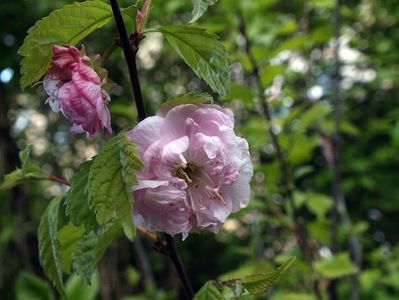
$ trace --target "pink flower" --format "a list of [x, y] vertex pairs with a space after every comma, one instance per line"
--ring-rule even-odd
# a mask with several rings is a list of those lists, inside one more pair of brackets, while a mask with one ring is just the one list
[[46, 102], [49, 104], [53, 111], [61, 111], [73, 124], [71, 128], [71, 132], [76, 133], [86, 132], [90, 137], [105, 128], [108, 134], [112, 134], [110, 122], [110, 115], [107, 104], [110, 100], [109, 95], [100, 87], [103, 83], [98, 75], [91, 67], [89, 57], [82, 55], [78, 49], [72, 46], [65, 47], [54, 45], [52, 65], [45, 76], [43, 84], [45, 90], [49, 97]]
[[166, 232], [172, 235], [182, 233], [184, 238], [191, 232], [196, 232], [206, 227], [216, 233], [225, 221], [229, 214], [247, 206], [250, 198], [250, 187], [249, 183], [253, 173], [253, 167], [249, 154], [248, 145], [245, 139], [236, 136], [234, 132], [234, 117], [232, 112], [215, 105], [193, 105], [189, 104], [174, 107], [164, 115], [150, 117], [141, 122], [128, 133], [128, 137], [136, 144], [145, 166], [144, 171], [138, 173], [139, 183], [133, 187], [134, 193], [134, 212], [137, 223], [143, 224], [151, 230], [158, 230]]

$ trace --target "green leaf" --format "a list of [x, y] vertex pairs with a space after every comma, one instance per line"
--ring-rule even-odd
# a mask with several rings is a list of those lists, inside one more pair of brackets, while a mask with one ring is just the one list
[[94, 273], [91, 280], [91, 284], [89, 285], [82, 281], [82, 279], [76, 275], [72, 275], [68, 280], [65, 287], [68, 300], [95, 300], [99, 290], [99, 286], [98, 277], [96, 273]]
[[76, 227], [72, 224], [67, 224], [58, 231], [58, 235], [57, 237], [59, 241], [62, 251], [63, 264], [63, 268], [64, 272], [69, 273], [71, 269], [71, 265], [72, 259], [71, 261], [72, 254], [76, 247], [78, 243], [84, 234], [85, 232], [83, 226]]
[[171, 97], [164, 102], [160, 107], [159, 112], [162, 115], [164, 115], [170, 110], [174, 107], [183, 104], [196, 104], [194, 105], [203, 104], [212, 104], [213, 100], [212, 96], [207, 93], [203, 93], [191, 92], [190, 93], [182, 94]]
[[15, 287], [16, 297], [17, 300], [53, 300], [54, 298], [53, 292], [47, 282], [38, 277], [33, 274], [26, 272], [22, 272], [19, 276]]
[[192, 18], [189, 22], [189, 23], [193, 23], [195, 22], [207, 11], [208, 7], [213, 5], [218, 1], [216, 0], [192, 0], [193, 4]]
[[230, 84], [230, 74], [231, 70], [227, 52], [224, 46], [218, 41], [218, 37], [202, 28], [183, 25], [171, 25], [161, 27], [156, 30], [162, 33], [173, 48], [193, 70], [197, 76], [201, 78], [216, 92], [221, 95], [227, 94]]
[[21, 169], [18, 168], [5, 176], [4, 181], [0, 185], [0, 189], [10, 189], [28, 180], [33, 179], [48, 179], [44, 178], [39, 166], [35, 165], [29, 160], [30, 156], [30, 152], [33, 145], [29, 145], [24, 149], [19, 152], [19, 157], [21, 161]]
[[318, 219], [323, 219], [328, 211], [329, 211], [333, 203], [333, 200], [329, 196], [322, 194], [314, 193], [310, 193], [306, 195], [305, 203], [309, 210], [316, 215]]
[[352, 275], [358, 272], [357, 268], [351, 261], [348, 253], [340, 253], [330, 257], [324, 260], [320, 261], [314, 263], [315, 270], [324, 278], [332, 279]]
[[131, 241], [134, 238], [135, 230], [132, 212], [132, 185], [138, 182], [134, 173], [142, 168], [142, 164], [134, 144], [130, 142], [124, 132], [108, 141], [101, 152], [98, 155], [93, 162], [89, 176], [88, 188], [89, 192], [89, 207], [95, 211], [97, 222], [102, 225], [107, 223], [115, 216], [121, 220], [125, 234]]
[[223, 295], [217, 288], [212, 281], [208, 281], [196, 294], [193, 300], [224, 300], [225, 298]]
[[39, 259], [46, 275], [54, 285], [62, 296], [65, 298], [65, 293], [62, 279], [63, 269], [62, 267], [63, 263], [61, 247], [57, 238], [58, 224], [58, 211], [62, 198], [63, 197], [56, 197], [51, 200], [41, 218], [38, 230], [39, 250]]
[[71, 222], [76, 226], [80, 226], [83, 223], [87, 231], [92, 228], [96, 225], [96, 220], [94, 212], [89, 208], [89, 202], [87, 187], [90, 170], [93, 161], [89, 160], [80, 165], [79, 171], [70, 179], [71, 187], [68, 191], [66, 197], [66, 212], [70, 217]]
[[121, 227], [119, 223], [115, 222], [102, 226], [95, 232], [91, 231], [84, 235], [77, 245], [75, 250], [72, 255], [72, 263], [74, 271], [82, 278], [85, 282], [90, 283], [91, 278], [97, 264], [101, 258], [104, 254], [107, 248], [114, 238], [120, 235], [121, 231]]
[[[93, 0], [70, 4], [54, 11], [48, 16], [38, 21], [28, 32], [23, 44], [19, 50], [19, 54], [23, 56], [21, 63], [21, 73], [22, 75], [20, 83], [22, 89], [38, 81], [48, 68], [52, 57], [52, 45], [57, 44], [61, 45], [66, 44], [75, 45], [92, 32], [108, 23], [113, 17], [111, 6], [99, 0]], [[125, 12], [130, 11], [126, 8]]]
[[25, 177], [24, 174], [21, 169], [16, 169], [16, 170], [8, 174], [4, 177], [4, 181], [1, 183], [0, 188], [1, 189], [5, 190], [6, 189], [11, 189], [16, 186], [23, 182]]
[[261, 75], [261, 79], [263, 86], [265, 86], [267, 87], [271, 85], [276, 76], [277, 76], [283, 73], [284, 72], [286, 67], [285, 67], [281, 65], [265, 65], [263, 69]]
[[245, 289], [251, 294], [256, 295], [260, 295], [269, 291], [272, 286], [280, 277], [291, 265], [295, 259], [295, 256], [289, 259], [273, 272], [269, 273], [265, 273], [248, 275], [242, 278], [241, 282]]

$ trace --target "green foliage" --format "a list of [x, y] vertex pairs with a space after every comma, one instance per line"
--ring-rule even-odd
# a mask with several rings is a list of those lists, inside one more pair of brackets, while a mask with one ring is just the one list
[[258, 274], [248, 275], [242, 278], [241, 282], [244, 288], [251, 294], [256, 295], [260, 295], [265, 293], [269, 291], [272, 286], [281, 276], [291, 265], [295, 259], [295, 257], [292, 257], [285, 262], [278, 268], [274, 271], [270, 273], [262, 273]]
[[57, 289], [61, 295], [61, 296], [65, 298], [65, 294], [62, 275], [63, 273], [63, 263], [61, 247], [57, 237], [58, 227], [58, 212], [62, 197], [56, 197], [51, 200], [41, 218], [38, 230], [39, 250], [39, 254], [40, 262], [46, 275], [51, 281]]
[[125, 234], [131, 241], [134, 238], [135, 230], [132, 212], [132, 185], [137, 182], [135, 175], [135, 171], [142, 169], [142, 163], [138, 155], [134, 144], [130, 142], [124, 132], [108, 141], [102, 150], [94, 160], [90, 172], [88, 180], [89, 207], [95, 211], [97, 221], [100, 225], [104, 225], [116, 216], [122, 223]]
[[164, 115], [170, 110], [174, 107], [183, 104], [196, 104], [194, 105], [203, 104], [212, 104], [213, 100], [212, 96], [207, 93], [200, 93], [193, 92], [189, 93], [178, 95], [171, 97], [164, 102], [160, 107], [158, 112], [162, 115]]
[[41, 76], [45, 73], [50, 63], [52, 56], [52, 48], [54, 44], [70, 44], [75, 45], [93, 31], [103, 26], [111, 20], [112, 16], [112, 11], [110, 5], [98, 0], [93, 0], [67, 5], [53, 12], [48, 16], [37, 22], [28, 32], [23, 44], [19, 50], [19, 54], [24, 57], [21, 62], [21, 87], [24, 88], [39, 80]]
[[68, 300], [95, 300], [99, 291], [99, 281], [98, 277], [96, 273], [94, 273], [89, 286], [84, 282], [76, 275], [72, 275], [66, 283], [65, 287]]
[[218, 37], [202, 28], [192, 26], [180, 25], [170, 25], [161, 27], [156, 30], [163, 34], [169, 43], [174, 49], [193, 70], [196, 74], [206, 82], [213, 90], [221, 95], [227, 94], [230, 84], [230, 65], [226, 48], [218, 41]]
[[226, 299], [223, 295], [218, 289], [213, 282], [214, 281], [208, 281], [196, 294], [194, 298], [194, 300], [222, 300]]
[[32, 146], [33, 145], [27, 145], [25, 149], [19, 152], [19, 157], [21, 161], [22, 165], [21, 166], [24, 173], [35, 173], [40, 171], [40, 168], [36, 165], [31, 162], [30, 157]]
[[[68, 5], [66, 5], [59, 9], [54, 11], [48, 16], [38, 21], [28, 32], [23, 44], [19, 50], [19, 54], [23, 56], [21, 63], [21, 72], [22, 76], [20, 82], [22, 90], [23, 89], [39, 80], [48, 68], [52, 57], [52, 47], [56, 44], [60, 45], [67, 44], [75, 45], [87, 36], [97, 29], [102, 27], [108, 23], [113, 18], [111, 6], [99, 0], [89, 0], [91, 1], [78, 2]], [[123, 10], [124, 13], [131, 13], [131, 7]]]
[[218, 0], [193, 0], [193, 5], [192, 18], [189, 22], [189, 23], [193, 23], [197, 21], [206, 11], [208, 8], [208, 6], [211, 6], [215, 4]]
[[68, 191], [66, 197], [66, 212], [69, 216], [71, 221], [75, 226], [79, 226], [83, 223], [87, 231], [95, 226], [96, 222], [95, 215], [93, 211], [89, 207], [88, 198], [88, 194], [87, 185], [90, 171], [93, 161], [89, 160], [81, 164], [81, 165], [78, 171], [71, 179], [71, 187]]
[[16, 294], [16, 300], [53, 300], [55, 299], [52, 291], [48, 283], [43, 280], [39, 278], [33, 274], [26, 272], [22, 272], [19, 276], [15, 286]]
[[[262, 97], [247, 49], [241, 23], [243, 19], [262, 83], [271, 92], [278, 91], [278, 95], [268, 102], [272, 108], [273, 124], [288, 162], [298, 211], [297, 216], [304, 222], [311, 247], [323, 254], [326, 246], [331, 244], [331, 188], [333, 176], [323, 151], [324, 141], [319, 138], [320, 131], [333, 141], [335, 128], [333, 95], [334, 91], [333, 30], [334, 0], [299, 1], [257, 0], [243, 2], [226, 0], [213, 5], [199, 20], [204, 28], [221, 36], [234, 68], [232, 88], [224, 97], [215, 97], [215, 101], [233, 109], [235, 114], [237, 134], [248, 140], [255, 169], [249, 207], [233, 215], [217, 235], [205, 233], [189, 236], [179, 248], [194, 285], [232, 270], [236, 271], [222, 279], [239, 278], [243, 274], [265, 273], [283, 257], [297, 255], [295, 267], [279, 280], [279, 285], [270, 295], [254, 296], [241, 293], [241, 299], [313, 300], [317, 298], [311, 288], [318, 279], [321, 297], [327, 300], [329, 281], [338, 278], [338, 299], [350, 299], [355, 289], [354, 282], [334, 269], [338, 256], [320, 260], [322, 272], [307, 265], [295, 240], [292, 219], [287, 215], [280, 168], [261, 107]], [[349, 228], [342, 222], [338, 223], [337, 249], [342, 253], [350, 253], [348, 238], [350, 234], [357, 234], [362, 243], [362, 268], [359, 272], [360, 286], [360, 299], [394, 300], [399, 292], [398, 281], [399, 253], [396, 214], [399, 209], [397, 175], [399, 136], [399, 113], [397, 97], [399, 85], [398, 52], [394, 46], [399, 43], [398, 1], [365, 0], [358, 2], [341, 2], [342, 23], [341, 30], [341, 133], [340, 164], [342, 187], [352, 222]], [[12, 80], [1, 84], [1, 103], [0, 182], [5, 170], [17, 169], [7, 187], [28, 181], [22, 189], [0, 190], [0, 294], [2, 299], [54, 298], [46, 285], [17, 280], [19, 274], [37, 264], [32, 236], [47, 200], [61, 191], [57, 184], [38, 180], [46, 177], [26, 176], [29, 172], [15, 161], [16, 146], [35, 142], [35, 160], [45, 171], [71, 178], [70, 171], [100, 147], [102, 136], [87, 140], [83, 135], [69, 136], [65, 130], [66, 121], [57, 121], [46, 105], [40, 89], [21, 92], [17, 86], [20, 76], [16, 71]], [[155, 108], [171, 95], [204, 88], [195, 75], [174, 52], [146, 46], [152, 37], [148, 34], [139, 51], [139, 74], [147, 111], [152, 114], [151, 106]], [[107, 272], [114, 280], [105, 280], [111, 291], [117, 291], [122, 299], [176, 299], [183, 294], [177, 280], [165, 280], [175, 275], [159, 254], [147, 251], [156, 283], [144, 274], [132, 276], [134, 284], [126, 284], [126, 269], [142, 270], [139, 261], [131, 251], [126, 255], [126, 240], [121, 240], [111, 249], [109, 258], [118, 264], [109, 263]], [[99, 226], [94, 214], [88, 206], [88, 191], [84, 193], [87, 177], [81, 169], [91, 169], [83, 165], [72, 178], [72, 186], [67, 196], [67, 209], [71, 224], [64, 225], [60, 217], [57, 237], [61, 248], [64, 273], [71, 260], [82, 233], [99, 237]], [[20, 60], [16, 53], [23, 40], [27, 28], [50, 11], [73, 1], [67, 0], [36, 0], [33, 8], [27, 1], [3, 1], [0, 18], [8, 24], [0, 29], [5, 45], [1, 50], [3, 65], [17, 71]], [[118, 84], [110, 106], [113, 130], [118, 132], [137, 122], [137, 115], [133, 107], [125, 66], [120, 57], [120, 48], [107, 61], [108, 72]], [[211, 1], [170, 0], [162, 3], [154, 1], [148, 26], [176, 24], [191, 19], [192, 3], [205, 4]], [[84, 41], [88, 51], [103, 52], [116, 38], [115, 28], [105, 26]], [[83, 290], [69, 293], [69, 283], [78, 281], [77, 276], [64, 274], [66, 295], [86, 295]], [[308, 93], [313, 86], [323, 90], [320, 99], [311, 99]], [[240, 294], [238, 289], [224, 288], [222, 292], [227, 299], [234, 299], [234, 292]], [[49, 46], [47, 52], [33, 51], [29, 57], [51, 55]], [[35, 73], [46, 66], [33, 63], [28, 69]], [[49, 37], [54, 35], [55, 22], [49, 26]], [[354, 270], [353, 265], [343, 268], [347, 275]], [[45, 127], [37, 126], [40, 119], [47, 119]], [[19, 125], [28, 119], [26, 130]], [[359, 59], [348, 61], [358, 53]], [[123, 6], [133, 1], [120, 1]], [[128, 34], [134, 27], [128, 24]], [[346, 264], [351, 263], [347, 254]]]
[[90, 283], [91, 278], [97, 264], [104, 254], [107, 248], [112, 241], [121, 234], [121, 228], [120, 223], [116, 222], [101, 226], [95, 231], [91, 231], [85, 234], [81, 240], [78, 243], [72, 255], [73, 267], [74, 270], [85, 282]]
[[324, 278], [333, 279], [355, 274], [359, 271], [357, 268], [351, 261], [348, 253], [340, 253], [321, 261], [315, 263], [314, 266], [317, 272]]
[[61, 228], [58, 232], [57, 238], [60, 244], [62, 250], [63, 266], [63, 271], [67, 273], [71, 272], [72, 254], [81, 238], [82, 238], [84, 234], [84, 230], [83, 226], [76, 227], [72, 224], [67, 224]]
[[46, 179], [41, 172], [39, 167], [30, 161], [30, 157], [31, 145], [28, 145], [25, 149], [19, 152], [19, 156], [21, 161], [21, 169], [17, 168], [16, 170], [5, 176], [4, 181], [0, 185], [0, 189], [10, 189], [20, 184], [33, 179]]
[[317, 218], [321, 219], [325, 218], [326, 214], [330, 211], [331, 208], [333, 203], [333, 199], [330, 197], [326, 195], [314, 193], [312, 193], [305, 195], [306, 199], [305, 198], [305, 203], [309, 210], [317, 216]]

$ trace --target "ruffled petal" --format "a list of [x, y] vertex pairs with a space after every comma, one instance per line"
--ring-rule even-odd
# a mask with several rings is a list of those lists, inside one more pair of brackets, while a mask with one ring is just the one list
[[161, 136], [160, 131], [163, 125], [164, 118], [157, 116], [153, 116], [147, 118], [141, 122], [134, 128], [130, 131], [127, 134], [131, 141], [135, 143], [139, 152], [143, 155], [146, 149], [150, 147], [154, 143], [160, 140]]
[[160, 186], [156, 188], [148, 188], [134, 192], [134, 200], [135, 198], [134, 210], [135, 214], [140, 216], [144, 221], [146, 227], [151, 230], [160, 230], [172, 235], [189, 232], [192, 226], [190, 220], [190, 213], [184, 202], [186, 196], [184, 191], [179, 190], [169, 186]]

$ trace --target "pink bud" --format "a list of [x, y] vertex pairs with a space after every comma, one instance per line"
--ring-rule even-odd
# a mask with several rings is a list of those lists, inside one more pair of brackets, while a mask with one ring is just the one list
[[141, 122], [128, 133], [128, 137], [135, 143], [144, 163], [145, 169], [137, 174], [139, 180], [138, 185], [134, 186], [134, 212], [136, 221], [150, 229], [163, 231], [172, 235], [182, 233], [184, 238], [191, 232], [207, 229], [217, 232], [230, 214], [246, 206], [250, 198], [250, 187], [249, 183], [253, 173], [253, 166], [250, 159], [248, 145], [245, 139], [236, 136], [234, 129], [234, 117], [232, 112], [216, 105], [180, 105], [173, 108], [164, 115], [150, 117]]
[[149, 12], [151, 5], [152, 0], [146, 0], [141, 10], [139, 10], [137, 14], [136, 25], [136, 29], [137, 33], [141, 33], [144, 26], [148, 18]]
[[63, 46], [54, 45], [53, 50], [53, 59], [51, 63], [51, 67], [48, 71], [43, 82], [44, 88], [49, 96], [46, 102], [50, 104], [51, 108], [55, 111], [61, 111], [68, 120], [72, 121], [71, 133], [77, 133], [86, 132], [90, 137], [105, 128], [108, 134], [112, 134], [112, 130], [110, 124], [110, 114], [107, 105], [110, 100], [109, 96], [105, 91], [101, 89], [102, 81], [98, 75], [91, 66], [89, 57], [81, 54], [78, 49], [72, 46]]

